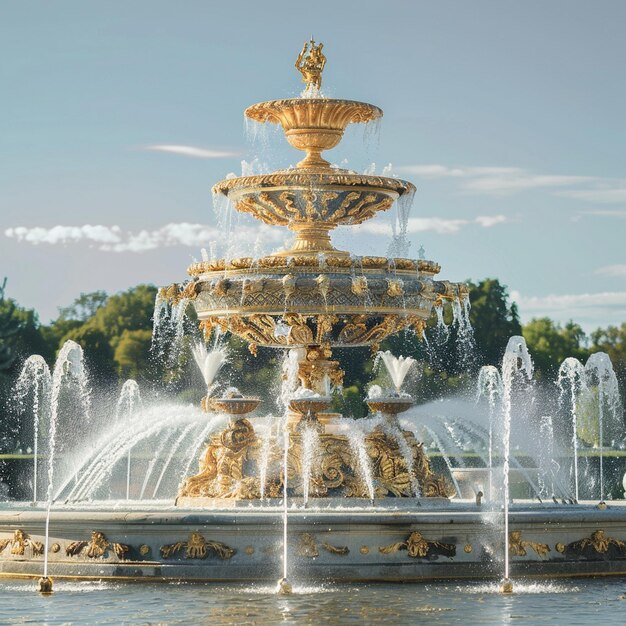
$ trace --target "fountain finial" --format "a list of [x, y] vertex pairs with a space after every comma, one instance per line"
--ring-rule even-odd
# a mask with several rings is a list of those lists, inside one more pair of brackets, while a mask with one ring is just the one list
[[326, 62], [326, 58], [322, 51], [323, 43], [316, 44], [312, 35], [310, 41], [304, 43], [303, 47], [296, 60], [295, 66], [302, 75], [302, 81], [307, 85], [306, 90], [310, 88], [318, 91], [321, 89], [322, 75]]

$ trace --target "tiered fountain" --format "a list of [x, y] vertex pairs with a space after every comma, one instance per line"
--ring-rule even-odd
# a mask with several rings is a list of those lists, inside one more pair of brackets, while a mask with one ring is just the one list
[[[333, 247], [329, 233], [337, 226], [355, 226], [400, 202], [409, 202], [415, 190], [411, 183], [394, 178], [361, 174], [331, 166], [321, 154], [339, 143], [348, 124], [372, 122], [383, 112], [371, 104], [323, 97], [319, 91], [325, 58], [313, 41], [296, 62], [307, 84], [303, 97], [259, 103], [244, 111], [250, 120], [281, 125], [290, 144], [306, 154], [296, 167], [264, 175], [230, 178], [215, 185], [214, 193], [267, 224], [287, 227], [296, 233], [292, 248], [259, 258], [245, 257], [197, 262], [189, 268], [190, 282], [161, 290], [159, 306], [183, 307], [192, 301], [207, 341], [213, 333], [232, 333], [247, 341], [251, 353], [267, 348], [284, 350], [283, 413], [268, 421], [252, 416], [264, 398], [246, 397], [233, 388], [216, 396], [211, 385], [225, 355], [198, 346], [194, 353], [208, 389], [201, 408], [222, 426], [211, 435], [212, 421], [190, 448], [192, 458], [200, 451], [199, 472], [184, 477], [176, 497], [164, 503], [133, 502], [131, 491], [131, 446], [117, 440], [80, 467], [74, 476], [53, 491], [68, 502], [34, 508], [15, 506], [0, 513], [0, 571], [7, 576], [41, 576], [45, 550], [46, 572], [53, 576], [126, 579], [263, 580], [282, 578], [281, 591], [289, 591], [289, 578], [352, 580], [415, 580], [443, 578], [626, 572], [626, 517], [620, 507], [565, 505], [497, 502], [492, 444], [495, 434], [496, 401], [504, 394], [506, 433], [510, 431], [512, 387], [523, 347], [521, 338], [505, 358], [505, 386], [490, 385], [488, 499], [452, 500], [454, 471], [449, 478], [434, 472], [423, 446], [401, 418], [416, 401], [400, 387], [414, 360], [380, 354], [393, 382], [389, 389], [371, 387], [367, 400], [372, 416], [360, 422], [330, 412], [333, 392], [344, 381], [340, 363], [332, 358], [334, 349], [368, 346], [376, 353], [383, 339], [408, 328], [421, 337], [433, 309], [449, 299], [462, 314], [467, 294], [463, 285], [434, 280], [440, 268], [433, 261], [353, 255]], [[125, 497], [122, 501], [75, 504], [91, 495], [110, 470], [106, 458], [125, 463]], [[196, 422], [182, 423], [184, 427], [163, 467], [154, 494], [168, 472], [172, 458]], [[160, 423], [171, 426], [162, 415], [148, 428], [153, 434]], [[509, 439], [504, 446], [508, 476]], [[51, 513], [46, 537], [46, 508]], [[140, 439], [134, 430], [127, 439]]]

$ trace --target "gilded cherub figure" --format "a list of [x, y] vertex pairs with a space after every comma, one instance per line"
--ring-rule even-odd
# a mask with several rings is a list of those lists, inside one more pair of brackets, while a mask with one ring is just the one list
[[302, 75], [302, 81], [307, 84], [307, 89], [311, 86], [317, 90], [321, 89], [322, 73], [326, 63], [326, 58], [322, 51], [323, 43], [316, 44], [312, 37], [310, 41], [305, 43], [296, 61], [295, 66]]

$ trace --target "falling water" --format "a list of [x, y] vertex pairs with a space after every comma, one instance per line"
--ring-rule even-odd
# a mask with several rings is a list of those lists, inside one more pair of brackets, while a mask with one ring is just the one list
[[[116, 408], [116, 417], [117, 421], [123, 420], [125, 425], [129, 426], [134, 418], [136, 411], [141, 409], [141, 398], [138, 384], [134, 379], [128, 379], [123, 385], [121, 389]], [[130, 499], [131, 460], [131, 449], [129, 447], [127, 457], [126, 488], [126, 500]]]
[[52, 376], [51, 403], [51, 409], [48, 439], [48, 465], [47, 508], [45, 528], [44, 563], [43, 577], [48, 578], [48, 558], [50, 513], [53, 501], [53, 487], [55, 452], [57, 443], [56, 436], [59, 415], [61, 391], [70, 381], [77, 385], [81, 396], [88, 407], [88, 395], [87, 376], [84, 368], [82, 347], [73, 341], [69, 340], [64, 343], [56, 360]]
[[47, 424], [49, 420], [52, 380], [49, 368], [42, 356], [32, 355], [25, 362], [20, 373], [16, 386], [16, 396], [21, 409], [24, 410], [27, 399], [31, 397], [31, 404], [33, 419], [33, 502], [37, 502], [39, 439], [39, 427], [41, 422]]
[[190, 431], [194, 428], [195, 424], [191, 423], [183, 429], [179, 436], [171, 447], [170, 451], [167, 456], [155, 485], [152, 496], [153, 499], [156, 498], [157, 492], [168, 469], [175, 455], [184, 441], [188, 436]]
[[539, 467], [540, 471], [538, 476], [540, 495], [542, 498], [553, 497], [555, 492], [553, 474], [554, 476], [554, 468], [553, 464], [554, 458], [554, 436], [552, 416], [548, 415], [541, 417], [539, 428], [540, 439], [542, 444], [540, 448]]
[[272, 437], [272, 423], [274, 418], [271, 414], [266, 417], [265, 423], [266, 429], [262, 441], [259, 464], [260, 499], [265, 500], [265, 493], [268, 469], [270, 457]]
[[[623, 438], [623, 423], [621, 417], [621, 401], [619, 393], [618, 382], [609, 357], [605, 352], [598, 352], [591, 355], [587, 361], [585, 367], [586, 380], [588, 389], [597, 386], [597, 401], [599, 436], [600, 488], [600, 499], [604, 500], [604, 487], [603, 464], [605, 431], [609, 431], [611, 439]], [[604, 411], [608, 408], [608, 413]]]
[[408, 444], [404, 435], [399, 427], [395, 424], [391, 424], [386, 421], [382, 421], [381, 427], [385, 435], [390, 438], [395, 440], [397, 444], [401, 454], [411, 481], [411, 491], [416, 498], [421, 497], [421, 488], [415, 475], [414, 466], [414, 457], [412, 448]]
[[532, 379], [533, 371], [533, 365], [524, 338], [520, 336], [514, 336], [509, 339], [502, 362], [503, 402], [504, 413], [503, 417], [504, 429], [503, 436], [504, 460], [503, 464], [504, 512], [504, 579], [508, 584], [509, 578], [509, 484], [510, 450], [511, 419], [513, 386], [516, 376], [520, 371], [525, 374], [528, 380]]
[[489, 499], [493, 500], [493, 452], [494, 418], [496, 411], [498, 400], [502, 398], [503, 388], [502, 379], [499, 370], [495, 367], [490, 365], [481, 367], [478, 377], [477, 388], [477, 401], [482, 397], [487, 397], [489, 405], [488, 449], [489, 488], [488, 495]]
[[[564, 360], [559, 369], [557, 383], [560, 390], [559, 403], [562, 407], [569, 401], [572, 430], [572, 442], [574, 454], [573, 466], [574, 476], [574, 491], [576, 503], [579, 499], [578, 442], [578, 397], [587, 390], [585, 372], [584, 366], [577, 358], [569, 357]], [[569, 388], [569, 398], [567, 393]]]
[[445, 322], [444, 315], [445, 312], [443, 302], [440, 302], [433, 307], [436, 315], [435, 338], [435, 343], [439, 345], [445, 344], [448, 340], [450, 332], [449, 328]]
[[450, 474], [451, 479], [455, 488], [457, 497], [461, 498], [461, 490], [457, 480], [454, 475], [453, 471], [453, 467], [446, 449], [442, 444], [441, 440], [432, 428], [428, 426], [424, 425], [423, 427], [429, 432], [435, 444], [439, 450], [442, 456]]
[[153, 315], [152, 345], [151, 350], [157, 359], [165, 362], [168, 366], [173, 367], [178, 363], [183, 344], [185, 321], [185, 314], [189, 301], [186, 297], [171, 305], [157, 292]]
[[174, 428], [168, 428], [161, 436], [161, 441], [154, 451], [145, 474], [139, 496], [139, 500], [143, 500], [146, 489], [155, 467], [158, 461], [161, 457], [168, 444], [170, 439], [176, 432]]
[[304, 506], [306, 507], [308, 504], [310, 485], [317, 453], [319, 449], [320, 440], [316, 427], [305, 427], [302, 433], [302, 470], [303, 492]]
[[469, 296], [466, 294], [461, 297], [452, 300], [452, 309], [453, 317], [452, 326], [456, 327], [457, 335], [457, 352], [462, 365], [468, 369], [476, 353], [476, 346], [473, 329], [470, 319], [470, 303]]
[[350, 447], [357, 459], [358, 465], [358, 469], [361, 479], [365, 485], [371, 502], [374, 503], [375, 490], [371, 463], [365, 443], [365, 435], [363, 431], [360, 427], [351, 424], [347, 434]]
[[287, 576], [288, 570], [288, 491], [288, 462], [289, 440], [289, 431], [287, 427], [286, 418], [283, 425], [283, 445], [284, 449], [283, 460], [283, 580], [288, 580]]

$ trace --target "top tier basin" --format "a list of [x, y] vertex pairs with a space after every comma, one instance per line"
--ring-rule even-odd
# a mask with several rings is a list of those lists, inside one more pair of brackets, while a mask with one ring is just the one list
[[290, 144], [295, 148], [306, 152], [307, 156], [297, 164], [297, 168], [314, 169], [325, 169], [330, 167], [330, 163], [321, 156], [321, 152], [333, 148], [339, 143], [348, 124], [353, 123], [366, 123], [382, 117], [383, 112], [380, 108], [370, 104], [348, 100], [320, 98], [295, 98], [262, 102], [248, 107], [244, 113], [248, 118], [261, 123], [268, 122], [281, 125]]

